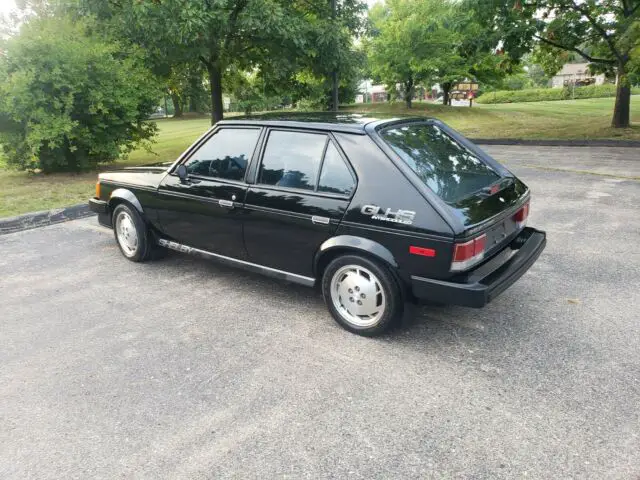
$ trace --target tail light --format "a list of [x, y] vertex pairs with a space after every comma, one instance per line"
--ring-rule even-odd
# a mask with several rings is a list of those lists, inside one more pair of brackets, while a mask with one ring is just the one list
[[101, 190], [101, 186], [99, 180], [95, 185], [95, 198], [101, 199], [100, 198]]
[[454, 249], [453, 258], [451, 266], [451, 271], [462, 271], [469, 268], [483, 259], [486, 246], [486, 235], [484, 234], [464, 243], [455, 244]]
[[514, 215], [513, 219], [515, 222], [518, 229], [525, 226], [529, 215], [530, 205], [529, 201]]

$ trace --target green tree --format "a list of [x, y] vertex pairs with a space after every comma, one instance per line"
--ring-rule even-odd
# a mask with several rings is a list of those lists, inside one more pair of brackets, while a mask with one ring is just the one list
[[630, 126], [630, 75], [637, 66], [637, 49], [640, 39], [640, 0], [613, 0], [607, 1], [585, 0], [469, 0], [468, 6], [476, 11], [477, 16], [488, 28], [501, 34], [505, 52], [514, 60], [519, 60], [522, 56], [536, 47], [552, 56], [562, 51], [576, 53], [589, 62], [592, 70], [604, 72], [615, 72], [617, 79], [617, 91], [612, 123], [616, 129]]
[[292, 95], [305, 89], [296, 80], [297, 74], [305, 71], [327, 83], [334, 73], [339, 73], [341, 87], [351, 83], [354, 61], [353, 37], [363, 25], [364, 0], [208, 0], [204, 1], [182, 0], [75, 0], [72, 8], [80, 18], [87, 13], [95, 15], [104, 22], [102, 26], [116, 38], [124, 38], [143, 49], [146, 54], [150, 68], [166, 82], [175, 104], [180, 106], [186, 94], [183, 87], [195, 60], [205, 72], [209, 89], [213, 124], [222, 118], [222, 92], [226, 85], [234, 85], [233, 77], [237, 71], [253, 72], [258, 70], [265, 92], [270, 90], [270, 94], [282, 94], [287, 87]]
[[223, 90], [223, 77], [230, 68], [250, 70], [264, 61], [282, 53], [286, 46], [302, 44], [305, 39], [296, 35], [299, 24], [289, 3], [283, 0], [215, 0], [194, 2], [190, 0], [142, 0], [131, 2], [136, 22], [133, 26], [143, 33], [139, 36], [164, 45], [163, 49], [169, 49], [192, 59], [197, 59], [205, 69], [209, 85], [212, 111], [212, 124], [223, 118], [222, 94]]
[[493, 82], [507, 70], [503, 60], [493, 53], [493, 35], [485, 30], [474, 20], [472, 15], [454, 2], [430, 0], [388, 0], [384, 5], [376, 4], [370, 11], [371, 39], [367, 44], [372, 74], [390, 86], [392, 91], [399, 82], [406, 104], [410, 108], [416, 84], [423, 82], [439, 83], [443, 90], [443, 103], [447, 104], [450, 91], [454, 84], [467, 78]]
[[156, 129], [155, 125], [146, 121], [155, 106], [159, 93], [155, 80], [148, 70], [143, 67], [137, 52], [130, 50], [123, 50], [119, 44], [102, 40], [99, 36], [89, 34], [95, 28], [89, 23], [73, 21], [63, 17], [35, 17], [23, 24], [18, 34], [3, 42], [0, 60], [0, 141], [9, 164], [25, 169], [40, 169], [46, 172], [61, 170], [72, 171], [93, 168], [98, 164], [116, 159], [152, 137]]
[[454, 32], [443, 27], [444, 10], [441, 5], [434, 2], [425, 2], [430, 10], [429, 15], [421, 18], [416, 9], [420, 7], [417, 0], [390, 0], [382, 4], [378, 3], [372, 7], [369, 13], [372, 38], [368, 45], [370, 67], [374, 77], [386, 84], [391, 92], [396, 91], [396, 84], [400, 84], [407, 107], [411, 108], [414, 89], [417, 84], [428, 79], [432, 79], [438, 69], [447, 49], [453, 41]]
[[96, 17], [95, 27], [100, 34], [117, 42], [133, 46], [143, 55], [145, 64], [165, 86], [165, 94], [170, 95], [174, 109], [174, 117], [181, 117], [184, 109], [188, 107], [192, 111], [204, 111], [209, 100], [202, 101], [202, 94], [207, 95], [203, 85], [204, 72], [202, 64], [178, 42], [166, 38], [165, 24], [167, 20], [164, 16], [164, 10], [159, 6], [155, 8], [149, 8], [136, 0], [107, 1], [103, 0], [54, 0], [52, 6], [56, 14], [68, 14], [80, 20], [88, 16]]
[[366, 8], [364, 0], [343, 0], [335, 2], [336, 9], [334, 14], [331, 0], [294, 0], [288, 4], [289, 18], [298, 37], [297, 43], [284, 42], [264, 61], [259, 62], [259, 75], [265, 87], [267, 94], [289, 96], [295, 104], [301, 101], [316, 108], [334, 108], [334, 77], [338, 87], [339, 98], [345, 103], [354, 98], [358, 83], [362, 78], [366, 59], [361, 49], [354, 45], [354, 39], [364, 31], [366, 18], [363, 14]]

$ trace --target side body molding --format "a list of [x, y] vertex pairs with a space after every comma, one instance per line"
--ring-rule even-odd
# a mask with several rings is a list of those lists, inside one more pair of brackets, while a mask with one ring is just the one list
[[315, 272], [321, 259], [324, 255], [332, 250], [339, 248], [346, 248], [352, 250], [359, 250], [379, 258], [393, 267], [397, 267], [398, 265], [392, 253], [384, 246], [372, 240], [352, 235], [338, 235], [327, 240], [321, 245], [316, 255], [314, 262], [314, 270]]
[[109, 203], [115, 198], [119, 198], [125, 200], [130, 203], [141, 213], [143, 213], [143, 209], [141, 204], [137, 197], [130, 190], [123, 188], [117, 188], [111, 193]]

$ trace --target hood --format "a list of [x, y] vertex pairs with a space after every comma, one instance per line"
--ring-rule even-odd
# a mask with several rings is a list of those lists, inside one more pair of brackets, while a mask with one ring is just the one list
[[132, 171], [131, 170], [141, 171], [139, 170], [161, 170], [165, 171], [169, 169], [173, 165], [174, 161], [163, 161], [161, 162], [157, 162], [135, 166], [126, 167], [122, 170]]
[[99, 174], [99, 181], [114, 184], [120, 184], [145, 188], [157, 188], [162, 180], [164, 178], [173, 162], [159, 162], [140, 166], [129, 167], [119, 170], [109, 171]]

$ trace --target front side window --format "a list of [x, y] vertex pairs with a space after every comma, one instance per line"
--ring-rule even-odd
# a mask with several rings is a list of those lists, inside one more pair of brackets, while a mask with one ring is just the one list
[[424, 123], [417, 123], [394, 126], [381, 130], [380, 134], [385, 141], [418, 176], [427, 186], [446, 202], [456, 202], [496, 182], [500, 177], [493, 169], [475, 154], [457, 142], [437, 125]]
[[284, 131], [272, 131], [269, 135], [258, 177], [258, 183], [276, 186], [309, 190], [314, 190], [316, 184], [318, 171], [327, 139], [326, 135], [322, 134]]
[[251, 129], [245, 128], [223, 128], [217, 132], [204, 143], [191, 157], [185, 164], [189, 174], [232, 180], [243, 181], [247, 166], [252, 155], [259, 136], [260, 130], [255, 128]]
[[351, 195], [355, 186], [355, 181], [349, 169], [340, 155], [334, 144], [330, 142], [327, 148], [318, 185], [318, 191], [343, 195]]

